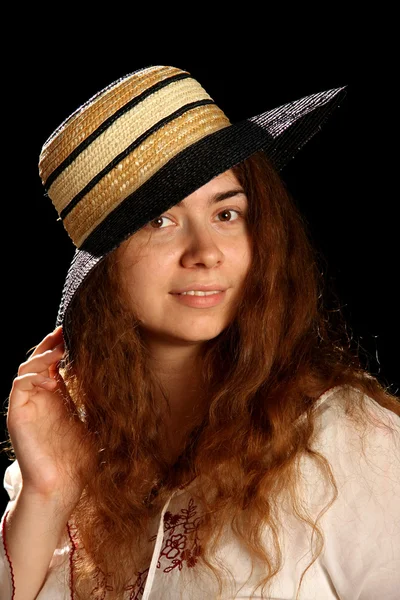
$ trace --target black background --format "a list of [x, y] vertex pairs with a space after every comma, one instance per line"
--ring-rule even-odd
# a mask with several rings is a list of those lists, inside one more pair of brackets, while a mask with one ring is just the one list
[[[64, 31], [54, 24], [42, 25], [26, 36], [19, 36], [20, 57], [5, 62], [3, 76], [7, 84], [3, 125], [3, 277], [3, 347], [0, 404], [4, 413], [0, 422], [1, 441], [6, 438], [6, 410], [8, 395], [19, 365], [32, 347], [54, 328], [62, 286], [74, 249], [49, 199], [44, 197], [37, 166], [41, 146], [56, 127], [73, 111], [101, 88], [127, 73], [148, 65], [171, 65], [187, 70], [198, 80], [231, 120], [235, 121], [255, 115], [284, 103], [321, 90], [348, 85], [347, 97], [323, 128], [281, 173], [284, 180], [300, 206], [309, 226], [312, 238], [329, 265], [325, 274], [339, 296], [350, 331], [370, 371], [397, 394], [399, 390], [398, 316], [397, 275], [398, 271], [397, 168], [392, 153], [396, 108], [393, 74], [394, 61], [382, 46], [376, 49], [372, 38], [358, 39], [357, 33], [340, 24], [331, 38], [324, 30], [325, 22], [316, 23], [316, 29], [293, 40], [281, 21], [274, 24], [275, 38], [270, 40], [271, 25], [252, 16], [245, 25], [236, 16], [236, 27], [242, 25], [246, 30], [214, 27], [211, 13], [204, 21], [204, 27], [194, 30], [192, 20], [179, 30], [167, 29], [159, 16], [157, 31], [149, 27], [148, 20], [133, 21], [118, 35], [124, 15], [103, 15], [103, 28], [92, 27], [90, 41], [87, 28], [77, 12]], [[0, 497], [2, 512], [9, 497], [1, 488]], [[0, 467], [1, 477], [9, 461], [2, 453]], [[115, 33], [111, 39], [106, 31]]]

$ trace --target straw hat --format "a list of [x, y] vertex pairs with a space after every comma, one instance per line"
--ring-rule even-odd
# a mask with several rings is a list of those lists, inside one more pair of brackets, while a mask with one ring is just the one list
[[115, 81], [94, 95], [67, 118], [43, 144], [39, 161], [39, 173], [47, 195], [53, 203], [76, 249], [64, 286], [56, 324], [63, 325], [64, 338], [68, 346], [68, 308], [83, 282], [99, 261], [136, 231], [215, 177], [261, 149], [265, 152], [277, 170], [281, 170], [319, 129], [346, 94], [346, 86], [316, 93], [233, 124], [197, 80], [187, 71], [171, 66], [157, 66], [142, 68]]

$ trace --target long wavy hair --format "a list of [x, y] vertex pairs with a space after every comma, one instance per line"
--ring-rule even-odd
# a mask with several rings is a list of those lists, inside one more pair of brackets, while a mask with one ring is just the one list
[[[282, 565], [283, 555], [280, 540], [279, 506], [285, 494], [295, 515], [310, 527], [316, 541], [310, 563], [302, 574], [297, 591], [297, 598], [306, 572], [324, 548], [324, 537], [317, 520], [312, 519], [300, 500], [298, 491], [299, 459], [305, 454], [312, 459], [321, 471], [331, 492], [326, 511], [339, 495], [329, 461], [311, 446], [315, 420], [314, 403], [325, 391], [337, 385], [362, 392], [348, 395], [347, 410], [357, 424], [369, 420], [363, 393], [400, 416], [400, 400], [362, 366], [358, 349], [354, 349], [336, 297], [320, 273], [323, 259], [311, 241], [307, 226], [286, 186], [262, 150], [232, 168], [248, 197], [248, 224], [253, 244], [252, 262], [233, 321], [217, 337], [204, 343], [202, 354], [202, 387], [207, 393], [207, 413], [186, 438], [185, 450], [171, 468], [163, 455], [164, 407], [155, 401], [156, 379], [148, 366], [147, 353], [139, 322], [128, 306], [115, 264], [116, 253], [109, 254], [91, 273], [73, 303], [70, 331], [71, 345], [62, 374], [77, 411], [94, 441], [95, 474], [87, 483], [70, 520], [70, 532], [80, 551], [75, 552], [73, 584], [76, 599], [95, 598], [124, 598], [134, 573], [142, 573], [149, 565], [154, 546], [148, 544], [150, 526], [173, 491], [196, 479], [193, 494], [202, 509], [197, 531], [195, 577], [207, 572], [216, 578], [221, 599], [225, 590], [221, 570], [234, 580], [234, 576], [215, 556], [224, 531], [228, 526], [262, 568], [263, 576], [255, 587], [261, 586], [264, 599]], [[262, 541], [268, 531], [271, 542], [267, 549]]]

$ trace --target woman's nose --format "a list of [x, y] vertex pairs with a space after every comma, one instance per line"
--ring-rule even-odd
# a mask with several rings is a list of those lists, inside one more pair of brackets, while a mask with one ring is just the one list
[[210, 268], [223, 261], [224, 255], [220, 246], [212, 234], [207, 228], [199, 226], [193, 226], [188, 234], [182, 253], [182, 264], [186, 267], [202, 264], [209, 268]]

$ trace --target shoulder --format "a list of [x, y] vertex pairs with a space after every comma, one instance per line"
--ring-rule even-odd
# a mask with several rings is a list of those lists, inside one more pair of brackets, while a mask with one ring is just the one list
[[[315, 492], [315, 484], [320, 483], [322, 474], [326, 477], [329, 472], [319, 455], [328, 461], [331, 472], [338, 487], [339, 497], [345, 494], [348, 500], [353, 499], [355, 504], [363, 498], [367, 504], [373, 496], [379, 504], [384, 500], [395, 509], [395, 498], [400, 496], [400, 417], [357, 389], [340, 386], [327, 391], [317, 403], [315, 411], [315, 427], [310, 443], [310, 451], [304, 454], [300, 460], [300, 467], [309, 485], [310, 498]], [[323, 492], [327, 492], [328, 485]]]
[[390, 410], [382, 406], [373, 398], [351, 386], [338, 386], [329, 390], [319, 398], [315, 406], [315, 428], [314, 443], [318, 445], [327, 446], [340, 440], [344, 448], [350, 446], [354, 443], [361, 444], [364, 448], [377, 444], [388, 449], [393, 449], [399, 443], [400, 435], [400, 417]]

